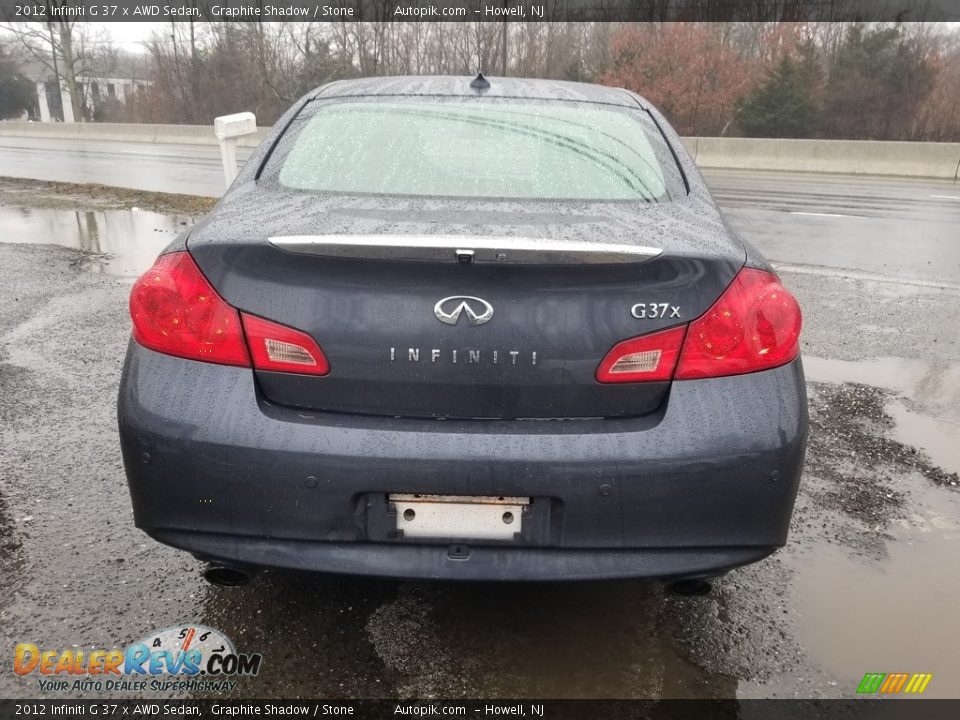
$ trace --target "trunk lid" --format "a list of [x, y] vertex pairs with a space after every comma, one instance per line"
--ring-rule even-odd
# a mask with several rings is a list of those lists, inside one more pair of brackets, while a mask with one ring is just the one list
[[[622, 340], [688, 322], [706, 310], [733, 278], [744, 261], [744, 248], [724, 231], [721, 219], [708, 203], [693, 201], [657, 205], [472, 202], [347, 198], [258, 191], [248, 197], [260, 205], [252, 212], [242, 190], [233, 193], [192, 233], [187, 246], [206, 275], [226, 300], [239, 309], [308, 332], [323, 350], [332, 368], [326, 377], [258, 371], [257, 376], [264, 398], [280, 404], [319, 411], [430, 418], [571, 418], [632, 416], [653, 412], [663, 403], [670, 383], [600, 384], [594, 376], [605, 353]], [[630, 311], [636, 304], [667, 310], [641, 313]]]

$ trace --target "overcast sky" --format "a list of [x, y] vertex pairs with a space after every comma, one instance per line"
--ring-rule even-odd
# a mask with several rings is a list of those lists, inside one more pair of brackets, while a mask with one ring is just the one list
[[116, 44], [121, 48], [133, 52], [144, 52], [143, 42], [149, 39], [154, 32], [170, 32], [170, 23], [166, 22], [112, 22], [103, 24]]

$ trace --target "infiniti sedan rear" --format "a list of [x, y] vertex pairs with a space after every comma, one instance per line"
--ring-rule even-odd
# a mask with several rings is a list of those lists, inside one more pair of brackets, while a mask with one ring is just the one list
[[280, 120], [211, 214], [172, 244], [134, 285], [130, 300], [133, 330], [119, 393], [119, 429], [136, 524], [152, 537], [240, 575], [260, 565], [354, 574], [457, 579], [548, 580], [625, 577], [704, 578], [763, 558], [784, 544], [803, 463], [807, 426], [798, 305], [762, 257], [729, 228], [673, 129], [644, 99], [624, 90], [564, 82], [441, 77], [371, 79], [333, 83], [303, 97]]

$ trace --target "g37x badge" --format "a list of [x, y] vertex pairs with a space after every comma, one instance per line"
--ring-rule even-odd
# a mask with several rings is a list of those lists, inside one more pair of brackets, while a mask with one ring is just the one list
[[674, 306], [667, 303], [637, 303], [631, 307], [631, 315], [638, 319], [681, 318], [679, 306]]

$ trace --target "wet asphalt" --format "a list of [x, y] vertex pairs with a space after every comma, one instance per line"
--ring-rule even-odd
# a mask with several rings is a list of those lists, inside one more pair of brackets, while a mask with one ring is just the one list
[[[142, 190], [218, 196], [225, 190], [219, 148], [215, 145], [173, 145], [133, 142], [17, 137], [0, 137], [0, 165], [5, 176], [75, 183], [95, 183]], [[249, 148], [238, 148], [238, 161], [244, 162], [251, 152]]]
[[247, 587], [226, 590], [204, 584], [197, 560], [157, 544], [133, 527], [115, 427], [115, 395], [129, 328], [125, 302], [131, 278], [190, 216], [112, 210], [108, 203], [40, 202], [42, 210], [0, 192], [0, 229], [13, 244], [0, 244], [0, 655], [0, 697], [38, 696], [37, 679], [13, 675], [12, 646], [27, 641], [58, 649], [120, 648], [156, 629], [189, 622], [221, 628], [243, 652], [263, 653], [263, 670], [234, 691], [242, 697], [848, 697], [865, 671], [933, 672], [927, 696], [960, 697], [960, 572], [960, 362], [960, 205], [929, 196], [959, 193], [924, 181], [718, 173], [709, 177], [733, 224], [775, 261], [806, 312], [803, 346], [811, 399], [811, 448], [787, 548], [761, 563], [730, 573], [705, 597], [668, 596], [659, 585], [641, 582], [529, 585], [428, 583], [266, 571]]

